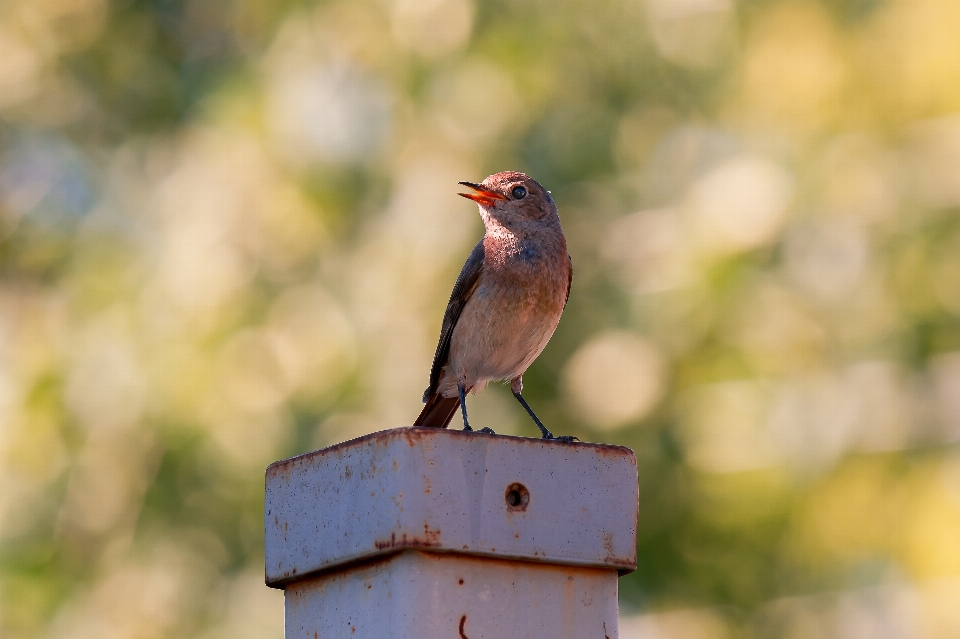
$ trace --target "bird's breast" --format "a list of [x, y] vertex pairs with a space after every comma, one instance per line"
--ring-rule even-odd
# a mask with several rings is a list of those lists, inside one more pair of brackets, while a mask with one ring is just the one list
[[[452, 334], [449, 361], [456, 378], [469, 386], [482, 387], [488, 380], [511, 379], [524, 371], [543, 349], [556, 328], [565, 303], [570, 277], [570, 264], [564, 243], [529, 240], [510, 243], [485, 243], [486, 252], [484, 267], [477, 286], [470, 300], [465, 306]], [[443, 391], [453, 393], [456, 388], [452, 385]]]
[[519, 244], [518, 250], [514, 259], [526, 264], [532, 264], [538, 261], [540, 254], [533, 242], [524, 241]]

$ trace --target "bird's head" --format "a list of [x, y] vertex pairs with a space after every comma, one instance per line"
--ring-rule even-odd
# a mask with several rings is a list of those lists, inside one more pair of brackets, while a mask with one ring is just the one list
[[557, 217], [556, 206], [550, 194], [537, 181], [522, 173], [513, 171], [506, 171], [489, 176], [480, 183], [460, 182], [459, 184], [469, 187], [473, 192], [458, 194], [478, 203], [485, 222], [490, 218], [501, 225], [510, 228], [530, 221]]

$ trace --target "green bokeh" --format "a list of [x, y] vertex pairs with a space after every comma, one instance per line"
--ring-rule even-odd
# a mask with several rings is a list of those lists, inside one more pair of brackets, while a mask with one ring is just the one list
[[[669, 0], [523, 2], [368, 0], [342, 2], [17, 0], [0, 5], [0, 637], [280, 637], [283, 602], [262, 584], [262, 472], [269, 462], [379, 429], [406, 425], [417, 415], [449, 286], [482, 228], [473, 208], [456, 196], [457, 183], [509, 168], [529, 172], [554, 193], [576, 272], [564, 319], [546, 351], [525, 375], [525, 394], [553, 431], [635, 448], [640, 472], [639, 570], [621, 580], [622, 637], [953, 637], [960, 633], [960, 455], [960, 46], [960, 13], [950, 0], [769, 1]], [[536, 432], [504, 387], [495, 384], [471, 402], [474, 420], [503, 432], [533, 436]]]

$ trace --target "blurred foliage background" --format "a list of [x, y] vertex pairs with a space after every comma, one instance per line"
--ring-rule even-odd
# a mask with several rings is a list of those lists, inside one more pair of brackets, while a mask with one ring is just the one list
[[[0, 635], [7, 638], [282, 637], [282, 594], [262, 586], [263, 469], [271, 461], [377, 430], [409, 424], [418, 413], [446, 299], [462, 261], [483, 230], [474, 206], [456, 195], [457, 183], [507, 169], [527, 171], [554, 192], [576, 265], [573, 290], [557, 335], [525, 377], [528, 398], [554, 432], [634, 447], [640, 460], [639, 570], [620, 581], [625, 639], [955, 638], [960, 634], [960, 5], [951, 0], [335, 0], [8, 0], [0, 3]], [[471, 402], [477, 424], [535, 437], [536, 430], [503, 387], [492, 387]]]

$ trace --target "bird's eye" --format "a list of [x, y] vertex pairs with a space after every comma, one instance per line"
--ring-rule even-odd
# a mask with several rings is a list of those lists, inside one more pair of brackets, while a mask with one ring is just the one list
[[523, 198], [527, 195], [527, 190], [522, 186], [517, 186], [513, 188], [512, 193], [513, 198], [518, 200]]

